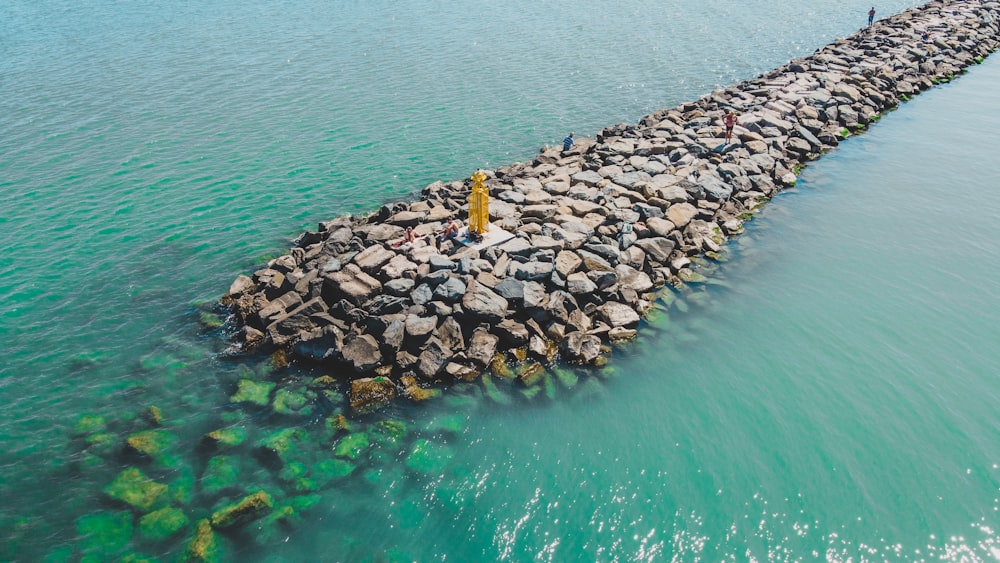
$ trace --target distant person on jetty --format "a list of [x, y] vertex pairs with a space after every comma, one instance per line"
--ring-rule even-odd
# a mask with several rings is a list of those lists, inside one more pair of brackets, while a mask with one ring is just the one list
[[570, 132], [568, 136], [563, 140], [563, 152], [569, 151], [572, 147], [574, 143], [574, 133]]
[[402, 239], [394, 244], [393, 245], [394, 248], [397, 248], [402, 245], [407, 244], [411, 244], [415, 242], [417, 238], [415, 232], [412, 227], [406, 227]]
[[730, 111], [723, 116], [723, 122], [725, 126], [726, 130], [724, 143], [728, 145], [731, 141], [733, 131], [735, 126], [737, 122], [737, 116], [735, 112]]
[[876, 12], [875, 8], [873, 7], [872, 6], [868, 13], [868, 27], [872, 27], [874, 19]]
[[450, 238], [454, 238], [458, 236], [461, 229], [460, 224], [454, 220], [451, 220], [446, 226], [442, 232], [441, 237], [441, 241], [444, 241]]

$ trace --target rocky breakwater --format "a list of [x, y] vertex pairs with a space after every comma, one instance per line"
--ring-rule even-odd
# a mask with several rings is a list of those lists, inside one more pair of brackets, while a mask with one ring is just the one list
[[[235, 280], [225, 299], [239, 328], [234, 345], [240, 353], [285, 351], [307, 360], [333, 363], [349, 382], [351, 407], [364, 412], [385, 404], [401, 394], [417, 401], [433, 394], [433, 385], [458, 380], [476, 380], [486, 370], [504, 370], [507, 359], [602, 364], [608, 343], [633, 337], [644, 313], [653, 305], [659, 288], [698, 281], [692, 257], [713, 257], [765, 201], [794, 182], [799, 168], [879, 119], [880, 115], [919, 92], [951, 78], [996, 49], [1000, 35], [1000, 2], [938, 1], [898, 14], [754, 79], [713, 92], [699, 100], [647, 115], [639, 123], [610, 126], [591, 139], [580, 139], [571, 151], [544, 148], [534, 160], [486, 171], [492, 224], [516, 235], [504, 243], [477, 250], [434, 236], [449, 220], [466, 218], [469, 181], [427, 185], [418, 201], [387, 204], [366, 217], [339, 217], [301, 235], [288, 253], [269, 262], [265, 268]], [[724, 145], [723, 114], [738, 113], [733, 142]], [[408, 226], [416, 231], [418, 242], [396, 246]], [[525, 385], [532, 385], [531, 369], [519, 375]]]

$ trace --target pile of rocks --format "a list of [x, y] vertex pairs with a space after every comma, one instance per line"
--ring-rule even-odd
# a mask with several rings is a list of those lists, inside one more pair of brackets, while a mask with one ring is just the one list
[[[470, 182], [435, 183], [425, 188], [419, 201], [388, 204], [366, 217], [340, 217], [300, 236], [291, 250], [251, 276], [239, 276], [225, 297], [240, 327], [236, 346], [243, 351], [291, 350], [299, 357], [348, 365], [353, 375], [351, 400], [358, 409], [386, 403], [402, 392], [419, 399], [423, 386], [452, 379], [473, 380], [500, 354], [515, 350], [549, 362], [559, 356], [570, 363], [599, 364], [607, 342], [630, 338], [661, 287], [691, 280], [691, 257], [717, 252], [762, 203], [796, 180], [797, 168], [878, 119], [882, 112], [979, 61], [998, 47], [1000, 2], [935, 1], [895, 16], [754, 79], [712, 93], [699, 100], [648, 115], [638, 123], [607, 127], [593, 139], [580, 139], [571, 151], [544, 148], [535, 160], [487, 171], [491, 222], [517, 237], [478, 251], [434, 236], [448, 221], [465, 219]], [[739, 115], [733, 142], [725, 145], [721, 117], [731, 110]], [[396, 245], [410, 226], [420, 238], [416, 243]]]

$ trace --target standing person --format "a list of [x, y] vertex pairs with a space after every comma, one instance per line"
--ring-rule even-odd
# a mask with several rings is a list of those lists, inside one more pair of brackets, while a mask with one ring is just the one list
[[724, 143], [729, 144], [731, 140], [734, 127], [737, 122], [737, 116], [735, 112], [731, 111], [723, 115], [723, 122], [726, 128], [725, 139]]
[[569, 151], [572, 147], [574, 143], [574, 133], [570, 132], [568, 136], [563, 140], [563, 152]]
[[873, 24], [874, 17], [876, 13], [875, 8], [872, 6], [868, 13], [868, 27], [871, 27]]

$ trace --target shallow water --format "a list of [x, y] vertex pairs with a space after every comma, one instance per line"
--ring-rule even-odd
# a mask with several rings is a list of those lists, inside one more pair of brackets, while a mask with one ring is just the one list
[[[99, 546], [80, 528], [79, 516], [119, 510], [100, 493], [121, 468], [84, 454], [68, 434], [84, 412], [105, 415], [116, 441], [143, 424], [136, 413], [157, 404], [176, 442], [164, 467], [146, 469], [166, 482], [194, 480], [208, 461], [195, 447], [200, 434], [236, 420], [257, 440], [289, 422], [228, 404], [242, 368], [213, 356], [224, 343], [217, 332], [200, 329], [198, 302], [218, 299], [233, 278], [283, 249], [299, 230], [338, 213], [365, 212], [438, 179], [457, 179], [477, 168], [529, 158], [537, 146], [672, 105], [806, 54], [864, 21], [832, 1], [813, 3], [807, 15], [794, 3], [743, 3], [721, 9], [689, 1], [670, 7], [634, 1], [600, 12], [562, 1], [495, 6], [347, 3], [334, 11], [320, 2], [160, 6], [152, 4], [16, 2], [5, 4], [0, 27], [0, 274], [3, 408], [0, 415], [3, 558], [27, 560], [78, 553], [176, 553], [176, 545], [151, 543]], [[998, 342], [998, 245], [989, 232], [1000, 210], [989, 165], [998, 124], [990, 95], [1000, 83], [998, 61], [989, 61], [954, 83], [922, 95], [806, 169], [796, 189], [775, 199], [730, 248], [712, 281], [653, 321], [637, 343], [615, 352], [612, 375], [584, 373], [572, 391], [553, 384], [555, 399], [519, 397], [506, 407], [483, 400], [394, 408], [389, 415], [408, 424], [408, 438], [322, 493], [321, 502], [281, 536], [255, 529], [223, 540], [229, 556], [299, 559], [736, 559], [989, 557], [996, 541]], [[445, 468], [425, 474], [406, 468], [411, 450], [421, 437], [444, 447]], [[247, 446], [238, 456], [245, 483], [279, 486]], [[218, 500], [202, 498], [186, 509], [194, 519]], [[885, 12], [914, 4], [896, 1]]]

